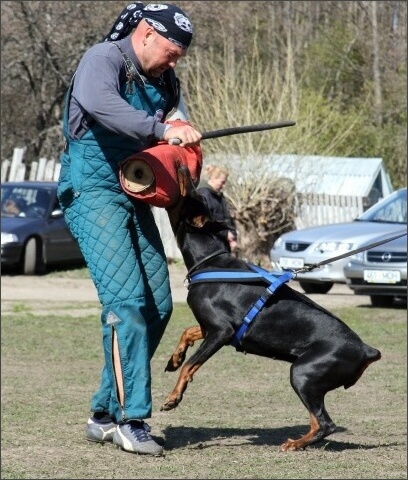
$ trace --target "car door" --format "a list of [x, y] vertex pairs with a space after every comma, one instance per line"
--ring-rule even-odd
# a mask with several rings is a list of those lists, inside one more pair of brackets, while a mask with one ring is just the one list
[[64, 219], [63, 214], [56, 196], [54, 196], [52, 207], [47, 213], [46, 221], [47, 225], [46, 230], [45, 251], [46, 263], [56, 263], [75, 260], [80, 260], [83, 258], [77, 242], [71, 233]]

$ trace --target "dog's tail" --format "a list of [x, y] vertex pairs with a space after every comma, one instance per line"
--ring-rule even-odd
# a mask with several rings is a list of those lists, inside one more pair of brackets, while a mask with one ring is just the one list
[[377, 349], [366, 344], [364, 344], [364, 351], [365, 357], [364, 362], [357, 373], [356, 377], [350, 382], [345, 384], [343, 388], [347, 389], [354, 385], [359, 379], [368, 366], [372, 363], [381, 359], [381, 352]]

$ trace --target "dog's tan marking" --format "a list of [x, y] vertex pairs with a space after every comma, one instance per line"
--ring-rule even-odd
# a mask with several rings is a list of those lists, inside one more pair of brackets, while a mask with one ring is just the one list
[[317, 420], [314, 415], [310, 415], [310, 428], [309, 432], [302, 437], [296, 440], [288, 438], [285, 443], [280, 446], [279, 451], [292, 451], [301, 450], [305, 448], [309, 444], [313, 441], [321, 429]]
[[196, 364], [193, 366], [190, 364], [186, 363], [182, 368], [176, 385], [172, 392], [168, 396], [163, 404], [160, 409], [161, 411], [166, 410], [170, 410], [176, 408], [181, 401], [184, 393], [187, 387], [188, 383], [193, 381], [193, 377], [196, 372], [201, 366], [203, 364]]
[[199, 326], [194, 326], [186, 329], [181, 336], [180, 340], [168, 362], [165, 371], [175, 371], [181, 366], [185, 359], [188, 347], [192, 347], [195, 341], [203, 339], [205, 335], [205, 331]]

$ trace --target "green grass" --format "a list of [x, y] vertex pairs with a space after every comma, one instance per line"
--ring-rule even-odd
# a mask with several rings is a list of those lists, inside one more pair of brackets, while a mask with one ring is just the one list
[[[349, 390], [339, 389], [326, 395], [326, 407], [340, 430], [320, 443], [301, 452], [279, 453], [279, 445], [288, 437], [298, 437], [308, 430], [309, 416], [289, 385], [289, 365], [283, 362], [238, 353], [231, 347], [224, 347], [197, 372], [179, 407], [171, 412], [160, 412], [160, 406], [175, 384], [178, 373], [164, 372], [164, 368], [184, 328], [195, 324], [188, 306], [176, 303], [172, 319], [152, 362], [154, 410], [150, 423], [154, 433], [166, 438], [166, 455], [162, 459], [138, 456], [123, 452], [110, 445], [91, 444], [84, 441], [83, 430], [89, 411], [90, 397], [98, 385], [102, 359], [101, 337], [99, 315], [94, 313], [73, 317], [64, 310], [37, 313], [30, 305], [16, 304], [12, 311], [2, 317], [1, 328], [2, 354], [2, 478], [54, 478], [77, 479], [85, 478], [204, 479], [262, 478], [266, 479], [347, 478], [395, 479], [407, 478], [406, 441], [406, 309], [348, 308], [333, 310], [368, 343], [382, 350], [383, 358], [369, 367], [359, 382]], [[86, 313], [91, 305], [78, 303], [75, 309]]]

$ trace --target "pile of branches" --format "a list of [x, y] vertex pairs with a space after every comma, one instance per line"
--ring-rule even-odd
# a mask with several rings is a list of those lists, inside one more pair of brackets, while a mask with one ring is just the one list
[[295, 185], [290, 179], [274, 178], [266, 182], [262, 182], [249, 188], [239, 188], [240, 196], [234, 196], [234, 185], [229, 184], [230, 188], [225, 193], [231, 209], [231, 213], [235, 220], [239, 236], [238, 241], [239, 246], [236, 252], [238, 257], [269, 269], [270, 265], [269, 252], [276, 239], [282, 234], [295, 228], [295, 221], [297, 209], [297, 201]]

